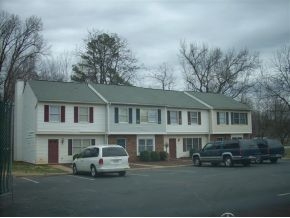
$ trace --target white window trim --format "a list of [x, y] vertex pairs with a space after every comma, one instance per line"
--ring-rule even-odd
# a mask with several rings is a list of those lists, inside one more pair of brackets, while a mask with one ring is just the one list
[[[177, 110], [169, 110], [170, 118], [170, 124], [168, 125], [174, 125], [178, 126], [179, 124], [179, 111]], [[172, 123], [171, 114], [172, 113], [174, 113], [172, 112], [176, 113], [176, 123]]]
[[[127, 107], [119, 107], [118, 117], [119, 121], [119, 123], [129, 123], [129, 108]], [[121, 110], [126, 110], [126, 114], [127, 118], [126, 121], [121, 121]]]
[[137, 146], [136, 144], [137, 148], [136, 150], [137, 152], [137, 156], [141, 155], [140, 154], [139, 149], [139, 140], [142, 139], [146, 140], [147, 139], [152, 139], [153, 141], [153, 151], [155, 151], [155, 136], [137, 136]]
[[[248, 120], [248, 113], [246, 112], [232, 112], [233, 114], [234, 115], [230, 117], [234, 119], [232, 120], [231, 119], [231, 124], [234, 125], [249, 125]], [[246, 116], [246, 121], [245, 119], [246, 123], [241, 123], [241, 114], [245, 114]], [[235, 121], [235, 118], [234, 118], [235, 114], [238, 114], [238, 123], [233, 122]]]
[[[90, 116], [89, 111], [89, 107], [87, 106], [79, 106], [78, 109], [78, 119], [79, 123], [89, 123], [89, 118]], [[81, 108], [86, 108], [87, 110], [87, 121], [81, 121], [80, 116], [81, 118], [81, 112], [80, 114]]]
[[[217, 125], [226, 125], [227, 123], [227, 117], [226, 113], [228, 112], [223, 111], [219, 111], [219, 124]], [[221, 119], [221, 114], [224, 114], [224, 121], [222, 124]]]
[[[158, 122], [158, 109], [150, 108], [140, 108], [140, 123], [145, 124], [157, 124]], [[156, 114], [156, 118], [154, 122], [150, 122], [149, 119], [149, 111], [154, 111]], [[147, 121], [142, 121], [142, 111], [146, 111], [147, 115]]]
[[[199, 125], [198, 122], [199, 124], [199, 120], [198, 113], [201, 111], [189, 111], [190, 113], [190, 118], [191, 124], [189, 125]], [[192, 121], [192, 114], [195, 113], [196, 113], [197, 116], [196, 117], [197, 122], [196, 123]]]
[[[49, 122], [56, 123], [62, 122], [61, 121], [61, 109], [60, 105], [49, 105]], [[56, 120], [52, 120], [51, 115], [52, 115], [51, 111], [52, 113], [52, 107], [57, 107], [59, 112], [58, 114], [58, 118], [57, 122]], [[55, 113], [54, 115], [56, 115]]]

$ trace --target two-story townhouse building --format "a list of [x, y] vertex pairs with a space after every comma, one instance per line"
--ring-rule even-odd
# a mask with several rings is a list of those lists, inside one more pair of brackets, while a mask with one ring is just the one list
[[95, 90], [98, 95], [107, 100], [109, 106], [108, 127], [107, 131], [108, 137], [108, 142], [112, 144], [121, 144], [126, 148], [132, 160], [137, 158], [141, 151], [145, 150], [162, 151], [167, 151], [172, 159], [190, 155], [188, 151], [192, 148], [201, 148], [202, 142], [206, 142], [208, 138], [208, 108], [203, 104], [179, 91], [166, 91], [158, 89], [154, 89], [135, 87], [94, 84], [90, 86]]
[[15, 140], [14, 156], [16, 160], [39, 164], [46, 163], [71, 163], [74, 154], [79, 152], [82, 148], [96, 144], [119, 144], [126, 148], [130, 156], [130, 161], [136, 160], [141, 151], [147, 150], [152, 151], [167, 151], [172, 158], [188, 157], [190, 149], [199, 149], [211, 140], [221, 140], [229, 138], [247, 137], [251, 132], [251, 113], [248, 107], [222, 95], [176, 91], [167, 91], [155, 89], [126, 86], [91, 84], [85, 84], [69, 82], [30, 81], [26, 83], [18, 81], [16, 86], [15, 107]]
[[90, 145], [105, 143], [105, 126], [106, 106], [105, 102], [90, 89], [86, 84], [74, 83], [68, 83], [41, 81], [30, 81], [26, 83], [22, 81], [18, 81], [16, 85], [15, 104], [15, 116], [14, 159], [18, 161], [23, 161], [37, 164], [56, 163], [68, 163], [72, 161], [73, 154], [78, 153], [81, 149]]
[[252, 132], [251, 109], [246, 105], [236, 101], [229, 97], [221, 94], [208, 93], [186, 92], [190, 96], [206, 105], [210, 109], [209, 118], [210, 122], [209, 129], [210, 141], [219, 141], [229, 139], [238, 139], [249, 138]]

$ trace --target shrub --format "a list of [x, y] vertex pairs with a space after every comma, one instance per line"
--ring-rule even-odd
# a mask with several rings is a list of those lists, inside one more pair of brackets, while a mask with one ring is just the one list
[[140, 160], [143, 161], [150, 161], [150, 156], [151, 156], [149, 151], [144, 151], [140, 152]]
[[151, 160], [154, 161], [159, 161], [160, 159], [160, 154], [158, 152], [154, 151], [152, 151], [151, 154]]
[[164, 161], [167, 160], [168, 154], [168, 153], [164, 151], [160, 151], [162, 152], [159, 152], [160, 158], [160, 160]]

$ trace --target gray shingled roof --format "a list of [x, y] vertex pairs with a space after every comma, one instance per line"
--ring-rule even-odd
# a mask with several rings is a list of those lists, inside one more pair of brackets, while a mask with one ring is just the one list
[[78, 103], [82, 103], [101, 104], [105, 104], [105, 102], [89, 88], [86, 84], [71, 82], [60, 82], [42, 81], [38, 81], [34, 80], [28, 82], [34, 93], [39, 102], [57, 102]]
[[190, 92], [186, 92], [188, 93], [191, 95], [192, 95], [209, 105], [215, 109], [225, 110], [229, 109], [234, 110], [250, 110], [250, 108], [246, 105], [239, 102], [230, 97], [226, 96], [222, 94], [206, 93]]
[[143, 88], [137, 87], [128, 86], [106, 85], [95, 84], [91, 84], [96, 90], [99, 93], [110, 103], [117, 104], [133, 104], [137, 105], [160, 106], [164, 106], [180, 108], [188, 108], [205, 109], [209, 109], [209, 108], [180, 91], [166, 91], [158, 89]]

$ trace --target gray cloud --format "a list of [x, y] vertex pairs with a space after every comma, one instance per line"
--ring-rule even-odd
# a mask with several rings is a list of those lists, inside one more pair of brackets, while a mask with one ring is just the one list
[[88, 30], [97, 29], [116, 33], [127, 40], [131, 49], [145, 66], [155, 66], [165, 61], [175, 66], [179, 65], [178, 56], [179, 44], [181, 40], [206, 44], [224, 49], [236, 48], [237, 49], [246, 47], [252, 51], [259, 51], [262, 58], [268, 58], [277, 49], [290, 41], [290, 0], [284, 0], [210, 0], [91, 0], [20, 0], [1, 0], [1, 9], [20, 15], [23, 18], [33, 15], [41, 16], [44, 26], [44, 36], [48, 43], [52, 45], [52, 52], [58, 53], [64, 50], [74, 50], [77, 45], [82, 45]]

